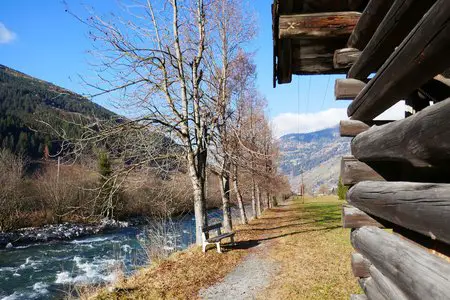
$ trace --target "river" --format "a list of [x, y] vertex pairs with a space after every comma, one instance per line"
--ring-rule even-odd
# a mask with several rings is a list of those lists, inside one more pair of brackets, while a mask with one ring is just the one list
[[[127, 275], [131, 275], [135, 269], [148, 263], [148, 258], [141, 244], [148, 243], [148, 231], [157, 228], [156, 223], [147, 226], [131, 227], [119, 229], [111, 232], [65, 242], [57, 242], [19, 247], [0, 251], [0, 299], [4, 300], [21, 299], [62, 299], [75, 285], [92, 284], [98, 284], [112, 282], [117, 278], [118, 268]], [[184, 249], [195, 240], [195, 221], [192, 213], [172, 219], [172, 224], [175, 229], [169, 236], [169, 241], [167, 247], [179, 250]], [[221, 210], [209, 210], [208, 215], [209, 220], [221, 220], [222, 216]], [[237, 211], [233, 210], [233, 215], [237, 215]]]

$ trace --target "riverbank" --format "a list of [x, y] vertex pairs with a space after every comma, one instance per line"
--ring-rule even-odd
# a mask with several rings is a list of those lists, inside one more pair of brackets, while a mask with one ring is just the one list
[[[59, 224], [48, 224], [38, 227], [28, 227], [6, 232], [0, 232], [0, 250], [5, 249], [9, 249], [53, 242], [62, 242], [107, 233], [118, 229], [130, 227], [135, 227], [143, 225], [148, 225], [155, 218], [144, 216], [138, 216], [129, 218], [124, 221], [106, 219], [102, 219], [98, 222], [84, 223], [78, 223], [66, 222]], [[174, 213], [170, 218], [178, 219], [192, 212]], [[217, 207], [208, 208], [209, 211], [216, 211]]]
[[97, 223], [89, 224], [73, 223], [51, 224], [40, 227], [32, 227], [24, 228], [9, 232], [0, 232], [0, 249], [10, 249], [10, 248], [27, 246], [35, 244], [47, 243], [55, 241], [67, 241], [103, 233], [116, 229], [128, 227], [131, 223], [112, 220], [104, 219]]
[[271, 299], [348, 299], [349, 294], [358, 293], [359, 289], [350, 269], [350, 255], [353, 251], [348, 238], [349, 230], [341, 228], [340, 213], [342, 202], [331, 196], [307, 199], [304, 204], [297, 200], [287, 202], [279, 207], [266, 211], [261, 219], [251, 221], [249, 225], [236, 226], [236, 235], [237, 245], [233, 247], [226, 246], [223, 254], [219, 254], [213, 249], [204, 254], [198, 247], [192, 247], [184, 251], [173, 254], [169, 259], [155, 263], [151, 266], [143, 268], [130, 278], [121, 280], [113, 288], [105, 289], [92, 298], [99, 299], [203, 299], [219, 298], [227, 294], [237, 299], [254, 298]]

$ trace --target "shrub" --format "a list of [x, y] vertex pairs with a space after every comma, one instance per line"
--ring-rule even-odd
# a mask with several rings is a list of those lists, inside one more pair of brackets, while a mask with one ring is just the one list
[[339, 199], [341, 200], [345, 200], [346, 198], [346, 194], [348, 190], [348, 187], [344, 186], [342, 183], [341, 177], [339, 177], [338, 185], [337, 190], [337, 194]]

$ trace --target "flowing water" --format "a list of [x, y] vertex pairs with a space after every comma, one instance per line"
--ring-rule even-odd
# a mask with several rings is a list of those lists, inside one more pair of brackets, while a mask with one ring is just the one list
[[[112, 282], [116, 279], [119, 269], [127, 275], [131, 274], [138, 267], [148, 263], [148, 258], [142, 246], [148, 235], [148, 231], [158, 227], [152, 223], [146, 226], [123, 228], [106, 234], [102, 234], [66, 242], [60, 242], [20, 247], [0, 251], [0, 299], [4, 300], [19, 299], [61, 299], [76, 285], [104, 283]], [[175, 229], [169, 236], [167, 247], [174, 250], [180, 250], [185, 248], [195, 240], [195, 221], [192, 213], [182, 217], [174, 218], [170, 226]], [[221, 219], [221, 210], [212, 210], [208, 212], [209, 219]]]

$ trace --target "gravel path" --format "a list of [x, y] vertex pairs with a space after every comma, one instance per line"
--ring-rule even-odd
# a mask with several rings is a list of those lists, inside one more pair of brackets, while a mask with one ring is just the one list
[[199, 294], [201, 299], [239, 300], [244, 299], [255, 299], [258, 293], [262, 291], [270, 282], [271, 277], [277, 273], [278, 269], [278, 264], [264, 257], [261, 250], [262, 250], [268, 246], [265, 244], [260, 244], [259, 246], [255, 247], [257, 251], [248, 255], [240, 265], [236, 267], [236, 269], [230, 273], [220, 282], [206, 289], [201, 290]]

